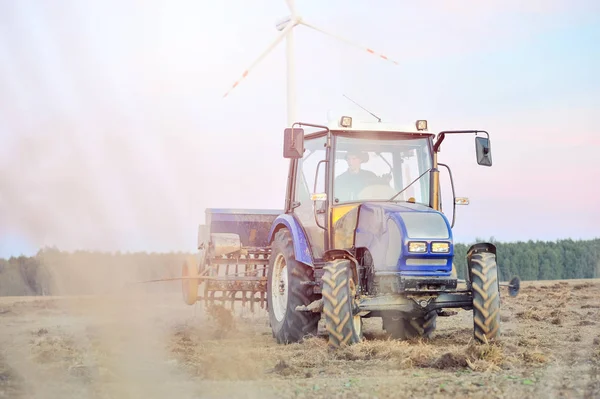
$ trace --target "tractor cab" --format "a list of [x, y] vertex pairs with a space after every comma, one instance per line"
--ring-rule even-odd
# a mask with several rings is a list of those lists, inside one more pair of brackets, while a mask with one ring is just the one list
[[[360, 249], [359, 245], [375, 245], [361, 241], [369, 240], [365, 231], [371, 229], [396, 210], [404, 213], [399, 228], [401, 236], [409, 236], [408, 227], [420, 238], [444, 240], [451, 247], [453, 220], [450, 224], [440, 211], [437, 153], [446, 131], [437, 136], [427, 131], [427, 121], [421, 119], [411, 126], [401, 126], [378, 122], [374, 123], [356, 122], [350, 117], [345, 116], [327, 126], [299, 123], [285, 130], [284, 147], [284, 156], [291, 159], [286, 206], [286, 211], [296, 217], [306, 233], [313, 259], [322, 259], [326, 251], [340, 249], [353, 251]], [[373, 215], [369, 218], [365, 213], [365, 225], [361, 233], [358, 217], [359, 208]], [[383, 268], [396, 269], [398, 259], [389, 259]], [[409, 215], [410, 212], [431, 213], [436, 215]], [[314, 128], [318, 130], [305, 134], [304, 127]], [[479, 146], [489, 148], [489, 138]], [[428, 249], [424, 252], [430, 253], [432, 242], [427, 242]], [[398, 241], [391, 247], [400, 248]], [[491, 159], [491, 154], [485, 153], [486, 159]]]

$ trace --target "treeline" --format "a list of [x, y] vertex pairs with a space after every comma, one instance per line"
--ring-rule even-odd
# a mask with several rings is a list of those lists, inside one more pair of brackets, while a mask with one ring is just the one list
[[[495, 245], [497, 249], [497, 263], [499, 267], [501, 281], [507, 281], [514, 276], [518, 276], [523, 280], [547, 280], [593, 278], [600, 278], [600, 239], [575, 241], [570, 239], [549, 242], [545, 241], [534, 241], [510, 243], [497, 242], [493, 238], [489, 240], [479, 239], [475, 242], [489, 242]], [[460, 276], [464, 278], [464, 272], [466, 268], [466, 256], [469, 245], [461, 244], [455, 244], [455, 260]]]
[[[64, 252], [54, 248], [45, 248], [32, 257], [13, 257], [9, 259], [0, 259], [0, 296], [43, 295], [72, 295], [101, 294], [126, 290], [135, 286], [135, 282], [154, 279], [179, 277], [181, 273], [181, 266], [185, 258], [194, 254], [178, 253], [109, 253], [82, 251], [72, 252]], [[600, 278], [600, 239], [582, 241], [564, 240], [553, 242], [534, 241], [510, 243], [497, 242], [493, 238], [487, 241], [497, 246], [497, 259], [501, 281], [507, 281], [514, 276], [518, 276], [523, 280], [541, 280], [595, 278]], [[455, 244], [455, 260], [459, 273], [459, 277], [464, 278], [466, 267], [466, 256], [469, 244]], [[179, 292], [180, 281], [146, 284], [145, 291], [156, 292]], [[481, 242], [487, 240], [477, 239]]]

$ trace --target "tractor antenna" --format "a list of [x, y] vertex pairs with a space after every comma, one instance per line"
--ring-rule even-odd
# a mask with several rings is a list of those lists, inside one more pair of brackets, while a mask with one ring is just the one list
[[371, 115], [377, 119], [378, 119], [378, 122], [381, 122], [381, 118], [376, 115], [365, 108], [353, 100], [348, 97], [347, 95], [343, 94], [344, 98], [345, 97], [352, 102], [364, 110]]

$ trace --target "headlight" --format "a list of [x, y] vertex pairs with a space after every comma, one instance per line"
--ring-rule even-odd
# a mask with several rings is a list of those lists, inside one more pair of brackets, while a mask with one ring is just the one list
[[431, 246], [431, 252], [436, 253], [447, 253], [451, 250], [450, 249], [449, 243], [443, 242], [433, 242]]
[[423, 253], [427, 252], [427, 243], [423, 242], [409, 242], [408, 246], [408, 250], [409, 252], [418, 253]]

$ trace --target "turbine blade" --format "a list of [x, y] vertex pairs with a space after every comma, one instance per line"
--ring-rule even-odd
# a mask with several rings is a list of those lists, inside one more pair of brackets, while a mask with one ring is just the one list
[[279, 35], [255, 61], [244, 71], [242, 75], [232, 86], [225, 94], [223, 98], [227, 97], [231, 91], [237, 87], [241, 82], [258, 63], [269, 54], [272, 50], [287, 34], [297, 23], [294, 21], [290, 21], [287, 26], [283, 29]]
[[286, 0], [286, 3], [289, 9], [292, 16], [293, 17], [295, 17], [295, 7], [294, 0]]
[[376, 52], [370, 48], [360, 45], [344, 38], [340, 36], [326, 31], [304, 21], [300, 21], [299, 23], [304, 25], [319, 32], [332, 37], [348, 44], [366, 51], [369, 53], [379, 57], [385, 60], [393, 63], [399, 65], [397, 61], [391, 59], [385, 55]]

